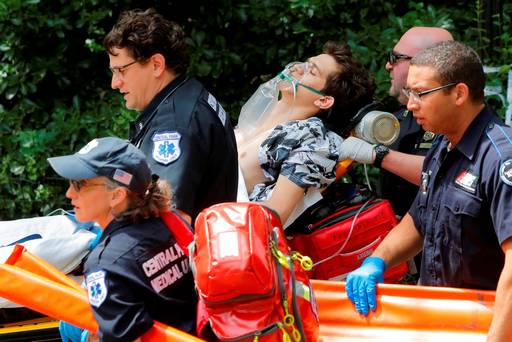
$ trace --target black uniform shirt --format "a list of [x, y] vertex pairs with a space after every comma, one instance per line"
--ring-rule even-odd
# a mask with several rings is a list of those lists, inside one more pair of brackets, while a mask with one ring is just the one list
[[420, 188], [410, 212], [416, 226], [423, 238], [423, 255], [420, 279], [422, 285], [446, 286], [495, 290], [504, 264], [504, 253], [499, 245], [512, 235], [512, 129], [504, 125], [500, 119], [489, 109], [485, 108], [472, 122], [455, 148], [447, 152], [447, 139], [438, 139], [426, 158], [424, 163]]
[[203, 209], [217, 203], [237, 200], [238, 164], [235, 136], [228, 115], [214, 97], [195, 79], [183, 75], [176, 78], [157, 95], [131, 126], [129, 140], [143, 151], [153, 172], [169, 181], [174, 194], [173, 201], [179, 209], [194, 217]]
[[[400, 131], [399, 136], [395, 142], [390, 147], [391, 149], [410, 154], [425, 156], [430, 148], [435, 137], [433, 133], [424, 131], [420, 125], [418, 125], [411, 112], [404, 108], [394, 114], [400, 122]], [[419, 187], [381, 168], [379, 178], [378, 189], [379, 195], [384, 198], [389, 200], [396, 214], [402, 216], [407, 212], [416, 195]]]
[[193, 334], [195, 325], [196, 298], [193, 280], [187, 258], [177, 244], [170, 231], [160, 219], [151, 218], [138, 223], [132, 223], [125, 221], [112, 221], [104, 230], [100, 243], [89, 255], [84, 266], [84, 274], [90, 303], [99, 326], [99, 336], [102, 341], [132, 341], [147, 331], [155, 320]]

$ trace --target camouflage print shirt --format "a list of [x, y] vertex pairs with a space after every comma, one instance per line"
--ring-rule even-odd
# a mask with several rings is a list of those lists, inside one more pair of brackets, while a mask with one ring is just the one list
[[306, 120], [292, 121], [276, 126], [265, 140], [261, 144], [258, 157], [263, 172], [268, 181], [256, 185], [248, 198], [252, 201], [264, 201], [270, 198], [276, 182], [279, 175], [283, 175], [305, 190], [311, 187], [321, 189], [326, 187], [336, 179], [335, 169], [339, 156], [339, 152], [342, 139], [337, 134], [326, 129], [320, 119], [314, 117]]

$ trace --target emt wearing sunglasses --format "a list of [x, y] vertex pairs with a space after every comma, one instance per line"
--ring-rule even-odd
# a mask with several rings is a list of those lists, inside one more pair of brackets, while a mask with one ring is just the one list
[[[92, 309], [99, 326], [98, 338], [102, 341], [133, 341], [150, 329], [156, 320], [190, 333], [195, 332], [195, 311], [196, 299], [192, 275], [189, 268], [187, 259], [170, 230], [158, 216], [161, 211], [169, 210], [171, 193], [167, 182], [158, 180], [158, 176], [152, 175], [143, 153], [125, 140], [111, 137], [93, 140], [75, 154], [50, 158], [48, 160], [53, 169], [61, 176], [69, 180], [70, 185], [66, 193], [74, 209], [78, 221], [96, 221], [103, 231], [99, 244], [91, 251], [84, 264], [85, 284]], [[60, 331], [63, 341], [79, 342], [88, 333], [61, 321]]]
[[[381, 168], [379, 175], [378, 190], [381, 197], [389, 200], [396, 214], [401, 217], [407, 212], [417, 193], [422, 160], [432, 145], [435, 136], [432, 132], [424, 130], [416, 121], [412, 114], [406, 107], [408, 98], [403, 91], [406, 84], [411, 59], [420, 51], [442, 41], [453, 41], [451, 34], [444, 29], [433, 27], [413, 27], [404, 33], [397, 43], [389, 53], [385, 67], [390, 76], [390, 82], [389, 95], [397, 99], [401, 106], [399, 110], [394, 113], [400, 123], [400, 133], [398, 139], [388, 148], [383, 146], [378, 149], [379, 154], [372, 151], [375, 147], [360, 140], [352, 137], [345, 141], [343, 151], [350, 152], [354, 160], [365, 163], [372, 164]], [[399, 162], [389, 162], [392, 158], [397, 158]], [[361, 159], [362, 155], [369, 156], [369, 158]], [[415, 261], [419, 263], [419, 259]]]

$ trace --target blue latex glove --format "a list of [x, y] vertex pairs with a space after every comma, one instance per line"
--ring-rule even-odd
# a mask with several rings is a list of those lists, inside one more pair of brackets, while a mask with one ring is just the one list
[[348, 274], [346, 282], [346, 290], [348, 297], [352, 302], [358, 312], [366, 316], [369, 311], [369, 306], [374, 312], [376, 309], [376, 289], [377, 283], [383, 282], [383, 275], [386, 265], [383, 259], [378, 257], [368, 257], [363, 262], [361, 266], [357, 269]]
[[81, 342], [81, 336], [83, 332], [83, 329], [81, 329], [75, 326], [63, 321], [59, 321], [59, 332], [61, 336], [63, 342]]

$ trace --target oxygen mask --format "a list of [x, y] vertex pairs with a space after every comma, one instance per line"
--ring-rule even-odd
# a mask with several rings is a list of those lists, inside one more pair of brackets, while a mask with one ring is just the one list
[[279, 99], [279, 84], [282, 80], [277, 76], [260, 85], [256, 91], [251, 96], [247, 102], [242, 106], [235, 132], [237, 137], [237, 142], [241, 139], [246, 139], [267, 121], [271, 113]]
[[311, 63], [308, 61], [304, 62], [292, 62], [288, 64], [282, 72], [277, 75], [284, 81], [281, 82], [282, 90], [293, 87], [294, 96], [296, 95], [299, 86], [300, 86], [316, 94], [323, 96], [326, 95], [321, 92], [303, 83], [305, 76], [311, 72]]
[[[263, 130], [271, 129], [278, 124], [283, 123], [289, 120], [294, 110], [295, 102], [298, 88], [302, 87], [319, 95], [323, 96], [325, 94], [302, 83], [306, 75], [307, 76], [311, 69], [311, 64], [308, 62], [293, 62], [288, 64], [278, 75], [266, 82], [260, 85], [256, 91], [242, 107], [238, 122], [236, 129], [237, 141], [244, 140], [255, 134], [259, 134]], [[292, 93], [292, 99], [287, 107], [281, 112], [272, 114], [283, 93]]]

